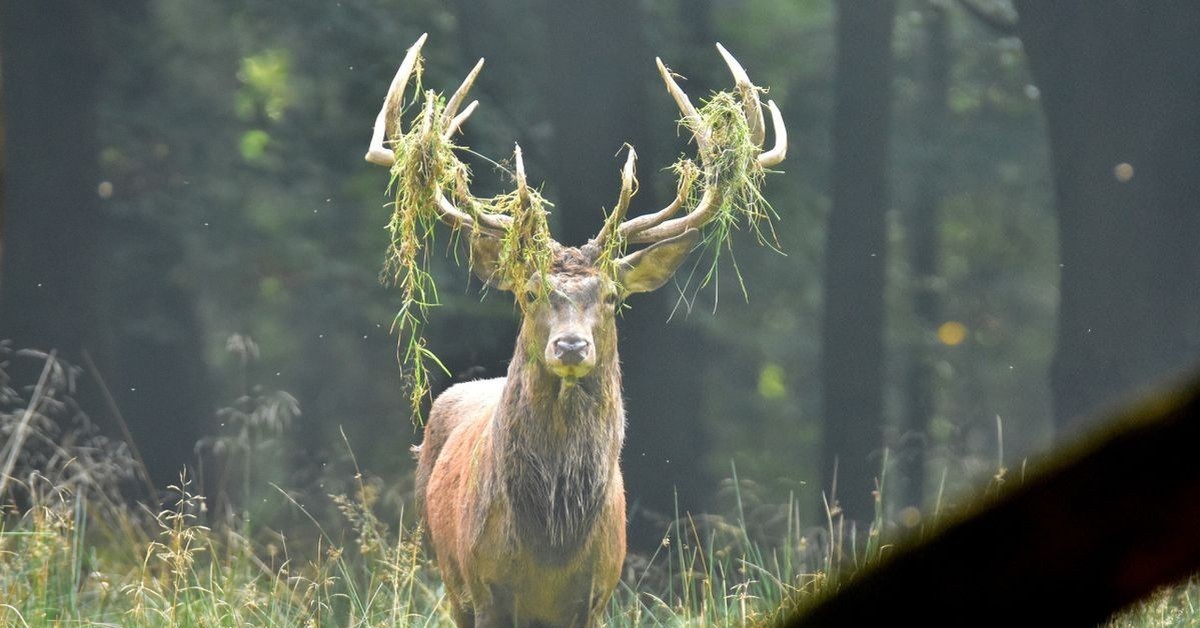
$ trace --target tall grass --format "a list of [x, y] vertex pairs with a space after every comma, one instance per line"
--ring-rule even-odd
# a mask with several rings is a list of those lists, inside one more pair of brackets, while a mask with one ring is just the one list
[[[73, 430], [54, 427], [64, 412], [75, 408], [71, 399], [73, 370], [50, 355], [28, 352], [24, 358], [44, 361], [39, 387], [12, 385], [0, 367], [0, 433], [12, 478], [0, 502], [0, 626], [92, 625], [186, 626], [453, 626], [434, 561], [422, 545], [422, 530], [401, 513], [384, 522], [382, 481], [359, 468], [347, 441], [348, 476], [328, 483], [345, 489], [320, 495], [289, 490], [269, 482], [242, 455], [270, 447], [269, 416], [287, 397], [246, 387], [232, 409], [223, 412], [231, 431], [218, 439], [254, 439], [253, 448], [226, 441], [222, 485], [239, 488], [222, 508], [213, 508], [187, 472], [152, 502], [123, 496], [136, 463], [122, 445], [98, 438], [89, 424], [76, 416]], [[794, 499], [771, 510], [770, 520], [783, 522], [773, 534], [751, 532], [763, 526], [748, 518], [742, 482], [732, 468], [732, 511], [722, 516], [676, 512], [654, 553], [631, 555], [606, 614], [605, 626], [766, 626], [836, 591], [841, 578], [884, 558], [889, 551], [884, 496], [887, 474], [880, 475], [874, 520], [864, 532], [847, 522], [833, 500], [822, 513], [808, 513]], [[1110, 626], [1191, 626], [1200, 624], [1200, 579], [1165, 590], [1111, 621]], [[282, 529], [272, 529], [240, 503], [252, 495], [291, 512]], [[0, 366], [13, 354], [0, 344]], [[10, 455], [20, 436], [23, 450]]]
[[[60, 623], [163, 625], [348, 625], [452, 626], [436, 570], [421, 545], [420, 529], [398, 525], [392, 531], [376, 517], [369, 484], [354, 494], [329, 497], [343, 515], [340, 522], [307, 521], [295, 534], [307, 543], [299, 552], [288, 535], [209, 527], [204, 498], [189, 492], [190, 481], [185, 476], [172, 488], [171, 502], [159, 512], [99, 508], [67, 490], [52, 490], [7, 519], [0, 533], [0, 621], [5, 625], [46, 625]], [[607, 626], [691, 625], [746, 625], [769, 621], [794, 595], [814, 592], [821, 583], [803, 536], [796, 534], [783, 546], [767, 550], [750, 541], [744, 527], [724, 520], [683, 516], [670, 526], [657, 553], [628, 571], [609, 608]], [[789, 520], [789, 530], [799, 531], [799, 523]]]

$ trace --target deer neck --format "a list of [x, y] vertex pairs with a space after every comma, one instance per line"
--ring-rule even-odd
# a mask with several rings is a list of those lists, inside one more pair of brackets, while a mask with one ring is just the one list
[[524, 337], [519, 339], [509, 370], [494, 438], [496, 471], [513, 517], [516, 538], [544, 564], [561, 564], [573, 557], [586, 542], [607, 501], [607, 494], [616, 474], [624, 433], [624, 414], [615, 333], [604, 346], [598, 346], [597, 366], [586, 376], [567, 384], [530, 355]]

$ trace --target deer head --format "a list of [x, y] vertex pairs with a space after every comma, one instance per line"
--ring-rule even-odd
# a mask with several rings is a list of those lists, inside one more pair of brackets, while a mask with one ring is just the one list
[[[720, 217], [739, 192], [731, 187], [728, 154], [744, 147], [732, 145], [726, 127], [718, 127], [695, 107], [660, 59], [658, 69], [697, 147], [700, 162], [681, 161], [676, 199], [658, 211], [625, 219], [636, 190], [635, 151], [629, 147], [618, 200], [599, 233], [582, 246], [562, 246], [549, 235], [540, 196], [528, 186], [519, 145], [514, 153], [516, 192], [493, 199], [479, 199], [469, 192], [467, 167], [451, 156], [451, 140], [478, 105], [476, 100], [461, 108], [484, 62], [481, 58], [443, 107], [435, 93], [427, 91], [420, 121], [406, 133], [400, 131], [399, 117], [407, 81], [420, 65], [420, 50], [427, 36], [422, 35], [406, 54], [377, 117], [366, 160], [395, 170], [399, 167], [394, 147], [406, 137], [405, 146], [428, 151], [414, 157], [428, 160], [407, 172], [429, 184], [430, 194], [425, 198], [439, 221], [470, 233], [472, 271], [492, 288], [513, 292], [524, 315], [521, 333], [527, 356], [540, 362], [551, 373], [569, 383], [586, 376], [600, 363], [615, 358], [615, 315], [621, 301], [632, 294], [663, 287], [699, 242], [702, 228]], [[740, 64], [720, 44], [716, 45], [734, 77], [741, 100], [741, 118], [733, 126], [746, 134], [743, 143], [754, 150], [735, 166], [760, 170], [779, 164], [786, 156], [787, 138], [782, 116], [773, 101], [768, 102], [776, 134], [774, 147], [764, 152], [765, 124], [758, 91]], [[431, 172], [440, 168], [451, 173], [438, 179]], [[629, 245], [649, 245], [639, 250], [627, 251]]]
[[494, 237], [483, 235], [472, 238], [471, 264], [475, 273], [491, 287], [515, 293], [524, 313], [521, 335], [527, 344], [529, 354], [557, 376], [570, 380], [586, 376], [600, 359], [610, 358], [615, 353], [615, 317], [621, 302], [631, 294], [655, 290], [667, 282], [698, 242], [699, 231], [691, 229], [679, 235], [668, 238], [645, 249], [623, 256], [613, 263], [614, 273], [605, 272], [600, 259], [603, 251], [594, 246], [566, 247], [552, 240], [550, 244], [552, 264], [548, 273], [532, 273], [518, 286], [498, 270], [502, 243]]

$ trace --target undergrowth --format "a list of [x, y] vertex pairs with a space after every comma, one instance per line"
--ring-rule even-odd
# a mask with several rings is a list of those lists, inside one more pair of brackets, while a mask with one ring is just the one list
[[[266, 480], [267, 473], [247, 460], [267, 461], [280, 446], [279, 434], [298, 410], [287, 393], [263, 391], [243, 379], [241, 393], [229, 408], [219, 411], [223, 429], [197, 449], [222, 470], [209, 469], [211, 497], [202, 494], [196, 479], [185, 470], [163, 494], [137, 495], [130, 474], [102, 476], [98, 472], [117, 459], [125, 470], [137, 466], [119, 443], [80, 438], [94, 429], [78, 411], [74, 428], [54, 429], [60, 408], [76, 408], [66, 374], [77, 373], [51, 354], [24, 352], [19, 358], [42, 366], [38, 386], [9, 386], [6, 361], [0, 364], [5, 452], [14, 451], [19, 424], [33, 425], [22, 448], [10, 477], [17, 478], [0, 498], [0, 625], [102, 624], [107, 625], [452, 626], [450, 613], [433, 559], [423, 546], [421, 528], [402, 508], [387, 507], [383, 480], [360, 469], [347, 442], [340, 474], [318, 485], [339, 487], [328, 492], [285, 489]], [[817, 533], [803, 527], [800, 508], [795, 502], [779, 509], [787, 526], [767, 543], [750, 535], [739, 502], [732, 517], [676, 515], [652, 556], [631, 555], [606, 617], [608, 626], [693, 625], [746, 625], [768, 621], [791, 598], [820, 590], [826, 555], [842, 551], [839, 531]], [[278, 526], [248, 506], [262, 501], [263, 489], [277, 508], [289, 513]], [[229, 351], [244, 362], [256, 353], [252, 340], [240, 336], [229, 343]], [[36, 450], [43, 445], [63, 458], [78, 461], [59, 466]], [[63, 474], [60, 466], [91, 465]]]
[[[263, 484], [275, 505], [289, 513], [284, 526], [266, 525], [241, 504], [251, 493], [216, 494], [213, 508], [186, 470], [166, 492], [145, 500], [131, 497], [132, 473], [113, 473], [137, 464], [120, 444], [100, 439], [71, 397], [77, 372], [50, 354], [14, 351], [0, 344], [0, 434], [4, 437], [1, 460], [13, 459], [0, 513], [0, 626], [93, 625], [188, 626], [453, 626], [449, 610], [433, 559], [423, 546], [421, 528], [401, 507], [386, 507], [384, 481], [361, 469], [347, 443], [343, 468], [321, 485], [339, 487], [330, 491], [287, 490], [266, 481], [237, 457], [228, 459], [228, 473], [246, 475], [231, 486]], [[862, 532], [845, 520], [835, 503], [824, 508], [822, 525], [795, 500], [778, 507], [745, 507], [746, 491], [734, 468], [727, 495], [733, 500], [727, 516], [675, 513], [657, 549], [649, 555], [631, 554], [603, 622], [608, 627], [769, 625], [835, 591], [845, 574], [871, 565], [888, 554], [882, 494], [887, 488], [887, 476], [880, 479], [875, 520]], [[1191, 626], [1200, 618], [1200, 578], [1162, 591], [1110, 621], [1109, 626]], [[278, 424], [279, 395], [262, 393], [241, 396], [235, 403], [243, 418], [229, 421], [228, 439], [247, 439], [248, 425]], [[10, 382], [8, 366], [14, 358], [42, 365], [36, 386]], [[252, 449], [258, 453], [273, 448], [271, 438], [258, 438]], [[775, 523], [767, 529], [747, 516]]]

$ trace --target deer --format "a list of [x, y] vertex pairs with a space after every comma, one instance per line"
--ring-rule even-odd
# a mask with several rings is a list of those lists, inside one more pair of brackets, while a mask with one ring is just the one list
[[[716, 156], [723, 148], [660, 58], [657, 67], [701, 155], [699, 174], [681, 178], [676, 198], [661, 210], [625, 219], [635, 191], [635, 152], [629, 148], [617, 201], [598, 234], [580, 246], [566, 246], [548, 237], [543, 242], [550, 270], [516, 278], [501, 271], [502, 240], [518, 219], [515, 215], [490, 212], [476, 203], [463, 182], [435, 194], [437, 218], [451, 227], [470, 231], [470, 268], [489, 288], [513, 293], [523, 315], [506, 377], [458, 383], [437, 396], [429, 411], [422, 442], [417, 448], [416, 492], [424, 525], [438, 564], [455, 624], [461, 627], [538, 626], [596, 626], [619, 580], [626, 551], [625, 489], [619, 463], [626, 426], [618, 352], [616, 321], [621, 303], [631, 295], [655, 290], [666, 284], [701, 240], [701, 230], [716, 217], [726, 191], [717, 180]], [[766, 130], [758, 91], [736, 59], [716, 44], [735, 79], [759, 167], [778, 165], [786, 155], [788, 136], [775, 101], [768, 101], [776, 138], [772, 149], [762, 151]], [[376, 121], [366, 161], [393, 168], [402, 97], [426, 38], [425, 34], [409, 49], [392, 82]], [[432, 123], [428, 111], [420, 129], [450, 139], [479, 103], [475, 101], [459, 111], [483, 64], [481, 58]], [[519, 145], [514, 154], [517, 198], [526, 209], [532, 202]], [[630, 253], [612, 244], [647, 246]], [[695, 180], [703, 187], [692, 193]]]

